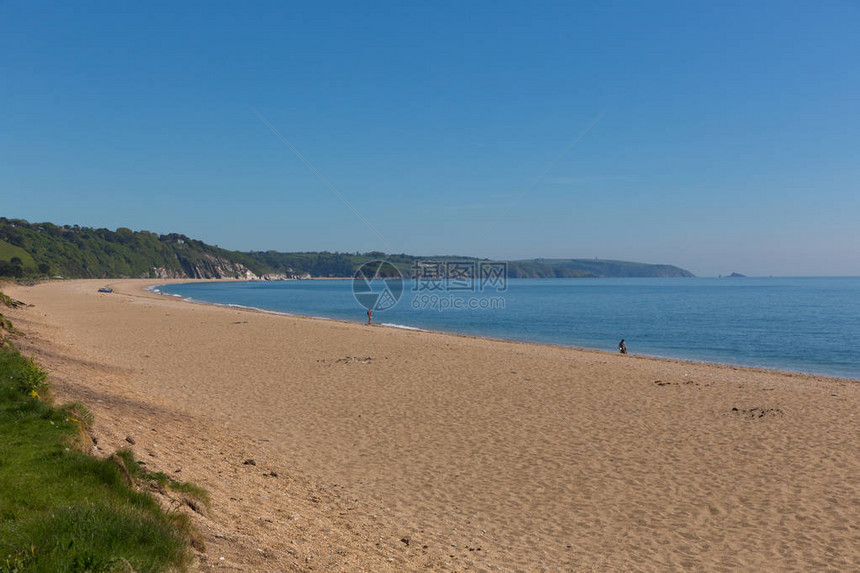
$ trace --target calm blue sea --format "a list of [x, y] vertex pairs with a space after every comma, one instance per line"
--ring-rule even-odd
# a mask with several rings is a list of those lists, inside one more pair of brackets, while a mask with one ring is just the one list
[[[378, 323], [542, 343], [548, 343], [615, 351], [619, 340], [624, 338], [631, 353], [796, 371], [860, 379], [860, 278], [737, 278], [561, 279], [508, 279], [506, 291], [431, 293], [411, 290], [414, 285], [406, 280], [401, 300], [390, 310], [374, 312], [374, 322]], [[351, 280], [312, 280], [306, 281], [175, 284], [159, 287], [159, 291], [203, 302], [238, 305], [286, 313], [365, 322], [365, 310], [354, 300]], [[452, 301], [451, 297], [486, 308], [442, 309], [432, 304], [431, 294]]]

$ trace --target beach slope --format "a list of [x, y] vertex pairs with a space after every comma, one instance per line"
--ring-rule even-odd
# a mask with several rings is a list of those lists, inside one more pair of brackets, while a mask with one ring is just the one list
[[246, 571], [319, 570], [473, 570], [478, 571], [635, 570], [860, 570], [860, 384], [854, 381], [518, 343], [279, 315], [191, 303], [144, 291], [154, 281], [110, 281], [114, 294], [97, 294], [104, 281], [62, 281], [4, 288], [9, 295], [32, 305], [7, 312], [22, 334], [15, 343], [49, 369], [60, 400], [82, 400], [94, 411], [100, 456], [127, 445], [153, 469], [205, 486], [213, 496], [213, 511], [195, 518], [208, 543], [201, 566]]

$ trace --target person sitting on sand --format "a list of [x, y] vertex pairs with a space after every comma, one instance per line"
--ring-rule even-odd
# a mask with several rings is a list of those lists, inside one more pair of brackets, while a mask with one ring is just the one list
[[619, 342], [618, 346], [619, 352], [622, 354], [627, 354], [627, 349], [626, 344], [624, 339], [623, 339]]

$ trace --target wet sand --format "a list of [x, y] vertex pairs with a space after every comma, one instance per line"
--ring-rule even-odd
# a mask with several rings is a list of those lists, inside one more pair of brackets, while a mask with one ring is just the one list
[[[245, 571], [467, 570], [472, 571], [859, 570], [860, 562], [860, 383], [855, 381], [379, 327], [195, 304], [146, 292], [144, 287], [168, 281], [54, 281], [33, 287], [5, 286], [7, 294], [35, 306], [4, 311], [23, 334], [15, 343], [49, 369], [60, 401], [81, 400], [93, 409], [100, 456], [128, 443], [150, 467], [207, 487], [215, 502], [208, 516], [194, 516], [209, 548], [200, 557], [200, 568]], [[108, 283], [117, 290], [108, 296], [95, 291]]]

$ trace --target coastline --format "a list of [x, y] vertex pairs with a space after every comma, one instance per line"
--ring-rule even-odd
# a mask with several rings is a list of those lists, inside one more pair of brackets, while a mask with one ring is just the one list
[[[168, 284], [191, 284], [209, 282], [261, 282], [230, 279], [176, 279], [170, 283], [160, 282], [144, 287], [142, 291], [153, 295], [169, 297], [188, 303], [238, 309], [275, 315], [295, 317], [317, 320], [330, 321], [365, 326], [361, 320], [348, 320], [331, 317], [306, 315], [236, 304], [210, 302], [153, 290]], [[807, 376], [825, 380], [839, 381], [860, 382], [860, 377], [844, 376], [825, 373], [808, 372], [761, 366], [753, 366], [728, 362], [721, 362], [705, 359], [677, 357], [645, 353], [629, 353], [628, 357], [660, 360], [674, 363], [703, 365], [766, 373], [775, 373], [790, 376]], [[482, 335], [387, 323], [374, 323], [374, 327], [401, 329], [504, 343], [526, 344], [587, 352], [598, 352], [615, 356], [616, 352], [594, 347], [561, 344]], [[347, 277], [329, 277], [310, 280], [352, 280]]]
[[99, 444], [106, 453], [133, 435], [136, 449], [152, 470], [175, 472], [210, 489], [216, 510], [198, 523], [210, 548], [202, 565], [248, 570], [509, 570], [771, 569], [850, 568], [860, 566], [857, 420], [860, 386], [853, 380], [435, 332], [365, 326], [357, 323], [195, 303], [143, 291], [146, 286], [178, 281], [113, 280], [114, 295], [95, 293], [107, 281], [67, 281], [6, 289], [11, 296], [35, 305], [8, 313], [24, 335], [19, 346], [49, 367], [61, 400], [81, 400], [94, 410]]

